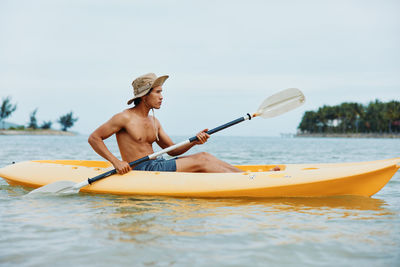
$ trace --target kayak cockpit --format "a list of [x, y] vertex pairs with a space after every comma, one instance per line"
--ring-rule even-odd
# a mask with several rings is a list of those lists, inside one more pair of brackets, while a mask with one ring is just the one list
[[67, 165], [83, 167], [90, 167], [105, 168], [112, 167], [111, 163], [110, 163], [106, 161], [98, 161], [80, 160], [36, 160], [32, 162], [45, 163], [63, 165]]
[[[105, 168], [113, 167], [112, 166], [109, 162], [105, 161], [100, 161], [78, 160], [36, 160], [32, 162], [45, 163], [63, 165], [82, 167]], [[272, 171], [273, 168], [278, 167], [279, 167], [281, 171], [285, 170], [286, 169], [286, 165], [280, 164], [282, 165], [238, 165], [234, 166], [246, 172], [263, 172]]]

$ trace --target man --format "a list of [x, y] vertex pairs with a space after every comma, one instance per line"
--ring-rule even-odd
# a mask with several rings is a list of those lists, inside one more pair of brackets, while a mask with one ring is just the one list
[[[127, 102], [129, 106], [133, 101], [135, 106], [127, 109], [115, 115], [108, 121], [95, 130], [89, 137], [88, 142], [98, 154], [113, 164], [119, 174], [125, 174], [132, 170], [128, 163], [153, 153], [152, 143], [156, 142], [163, 149], [175, 144], [164, 131], [160, 123], [154, 116], [154, 109], [160, 109], [162, 102], [162, 87], [165, 81], [169, 76], [163, 76], [157, 77], [153, 72], [139, 77], [132, 82], [134, 93], [134, 97]], [[210, 154], [205, 152], [195, 154], [166, 160], [162, 158], [141, 163], [133, 167], [134, 170], [163, 171], [194, 172], [241, 172], [243, 171], [229, 164], [218, 159]], [[210, 136], [205, 132], [209, 129], [205, 129], [197, 134], [198, 140], [169, 152], [168, 154], [172, 156], [177, 156], [183, 154], [195, 145], [204, 144]], [[122, 161], [113, 155], [107, 148], [103, 141], [115, 133], [122, 160]], [[153, 116], [148, 115], [151, 109], [153, 112]]]

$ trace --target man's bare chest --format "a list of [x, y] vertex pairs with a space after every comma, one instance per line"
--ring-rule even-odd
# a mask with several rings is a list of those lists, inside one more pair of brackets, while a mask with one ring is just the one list
[[125, 131], [133, 141], [138, 142], [148, 142], [153, 143], [156, 139], [156, 127], [152, 120], [141, 120], [139, 121], [134, 121], [130, 122], [126, 125], [124, 129]]

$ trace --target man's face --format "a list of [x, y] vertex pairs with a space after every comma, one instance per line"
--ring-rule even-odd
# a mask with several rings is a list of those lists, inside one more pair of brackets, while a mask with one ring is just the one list
[[150, 94], [146, 95], [146, 103], [152, 107], [156, 109], [159, 109], [161, 106], [163, 98], [162, 93], [162, 86], [156, 86], [158, 87], [154, 87]]

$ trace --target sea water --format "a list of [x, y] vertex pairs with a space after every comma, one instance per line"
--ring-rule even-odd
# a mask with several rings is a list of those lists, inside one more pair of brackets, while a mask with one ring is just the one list
[[[9, 185], [0, 178], [0, 266], [216, 266], [400, 266], [400, 172], [397, 172], [390, 182], [373, 197], [287, 198], [253, 199], [210, 199], [103, 195], [83, 194], [60, 196], [26, 196], [29, 191], [25, 188]], [[189, 153], [207, 151], [232, 164], [318, 163], [327, 162], [355, 162], [400, 157], [400, 139], [375, 139], [240, 137], [213, 136], [205, 145], [195, 147]], [[75, 159], [100, 160], [87, 143], [87, 135], [72, 136], [0, 136], [0, 167], [19, 161], [43, 159]], [[118, 149], [114, 138], [106, 141], [111, 151], [117, 155]], [[174, 137], [175, 142], [183, 141], [185, 137]]]

